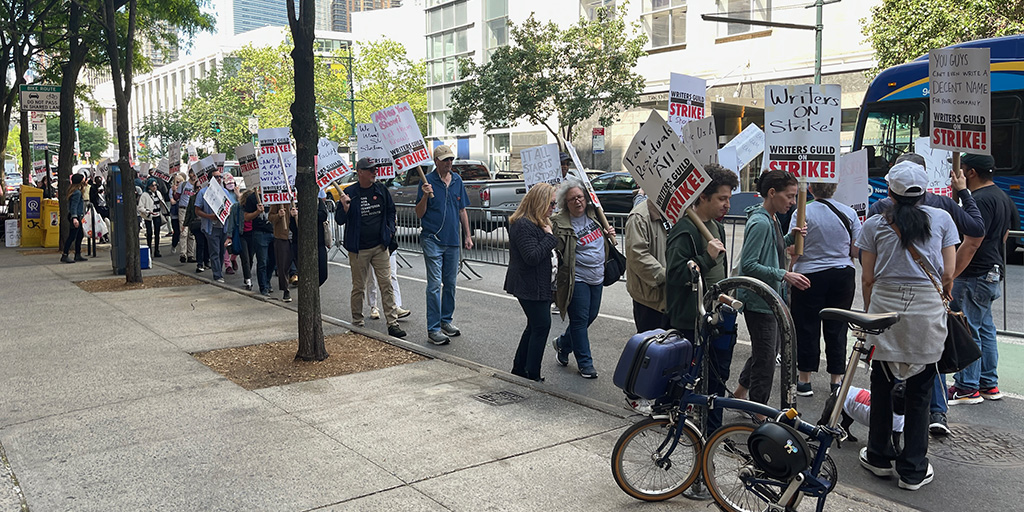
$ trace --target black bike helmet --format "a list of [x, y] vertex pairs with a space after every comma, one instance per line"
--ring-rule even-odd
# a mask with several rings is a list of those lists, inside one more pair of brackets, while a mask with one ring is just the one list
[[748, 438], [748, 448], [755, 464], [770, 477], [781, 480], [787, 480], [798, 474], [810, 466], [810, 450], [802, 435], [787, 425], [769, 421], [757, 427]]

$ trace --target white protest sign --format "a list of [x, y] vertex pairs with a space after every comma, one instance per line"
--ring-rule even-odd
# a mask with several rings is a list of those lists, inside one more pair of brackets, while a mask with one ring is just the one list
[[940, 149], [933, 149], [930, 145], [930, 140], [926, 136], [914, 140], [915, 152], [923, 157], [926, 163], [926, 171], [928, 178], [927, 192], [938, 195], [952, 197], [951, 178], [952, 163], [949, 159], [953, 156], [951, 151]]
[[191, 166], [192, 163], [199, 161], [197, 150], [193, 144], [188, 144], [187, 147], [188, 160], [188, 164]]
[[740, 169], [764, 151], [765, 145], [765, 137], [764, 133], [755, 123], [751, 123], [745, 128], [735, 137], [726, 144], [724, 148], [733, 148], [736, 154], [737, 168], [731, 169], [738, 173]]
[[176, 142], [171, 144], [170, 145], [168, 151], [168, 173], [172, 176], [180, 172], [181, 160], [181, 142]]
[[360, 158], [368, 158], [376, 165], [377, 177], [379, 179], [394, 178], [395, 172], [392, 159], [390, 154], [384, 146], [377, 128], [375, 124], [371, 123], [361, 123], [357, 125], [357, 150]]
[[316, 177], [316, 181], [319, 191], [322, 191], [333, 182], [339, 179], [352, 171], [344, 163], [338, 154], [335, 153], [323, 158], [318, 158]]
[[150, 170], [152, 167], [150, 163], [141, 163], [137, 170], [139, 177], [148, 177], [150, 174]]
[[559, 159], [559, 150], [557, 142], [545, 145], [524, 149], [520, 151], [523, 169], [524, 180], [527, 190], [537, 183], [547, 183], [556, 186], [562, 181], [561, 167]]
[[670, 90], [668, 114], [668, 123], [680, 138], [684, 137], [682, 127], [690, 121], [704, 119], [705, 113], [706, 80], [682, 74], [670, 73]]
[[255, 146], [251, 143], [246, 143], [239, 146], [235, 149], [235, 154], [244, 182], [246, 188], [249, 189], [259, 185], [259, 168], [256, 155]]
[[840, 103], [841, 89], [839, 85], [792, 85], [788, 86], [766, 85], [765, 90], [765, 141], [767, 157], [765, 167], [770, 170], [785, 170], [804, 182], [835, 183], [838, 179], [837, 169], [840, 147], [841, 107]]
[[[737, 149], [734, 145], [733, 147], [726, 146], [718, 150], [718, 164], [724, 168], [736, 174], [739, 179], [740, 177], [740, 169], [743, 167], [739, 163], [737, 155]], [[737, 183], [737, 187], [732, 191], [735, 193], [741, 192], [741, 185], [742, 181], [740, 178]]]
[[[281, 128], [267, 128], [258, 130], [259, 134], [258, 138], [260, 143], [259, 153], [257, 158], [260, 171], [260, 184], [262, 196], [262, 203], [269, 205], [289, 203], [291, 199], [291, 189], [290, 185], [294, 179], [294, 161], [291, 157], [292, 150], [287, 127]], [[290, 163], [292, 171], [288, 173]]]
[[33, 181], [38, 182], [43, 179], [46, 175], [46, 164], [45, 160], [32, 161], [33, 173]]
[[204, 194], [203, 199], [210, 207], [213, 212], [217, 217], [221, 224], [225, 223], [230, 212], [233, 202], [231, 198], [222, 187], [217, 180], [211, 181]]
[[862, 149], [855, 152], [845, 154], [840, 157], [839, 176], [837, 187], [833, 195], [833, 199], [854, 209], [862, 221], [866, 220], [866, 214], [871, 188], [868, 179], [868, 170], [867, 149]]
[[106, 179], [108, 170], [109, 170], [110, 159], [104, 158], [97, 163], [95, 173], [94, 171], [94, 176], [98, 175]]
[[711, 163], [718, 163], [718, 144], [715, 124], [713, 115], [702, 119], [690, 121], [684, 126], [682, 130], [685, 135], [681, 136], [684, 142], [694, 155], [696, 159], [702, 166]]
[[226, 158], [226, 154], [222, 153], [217, 153], [212, 155], [214, 162], [216, 166], [219, 170], [223, 171]]
[[333, 142], [326, 138], [321, 137], [318, 142], [318, 147], [317, 158], [323, 158], [337, 154], [337, 145]]
[[656, 111], [652, 111], [650, 117], [633, 138], [625, 154], [623, 161], [628, 170], [669, 222], [673, 225], [683, 215], [686, 209], [710, 183], [711, 179], [675, 133]]
[[169, 166], [167, 157], [163, 157], [158, 163], [157, 167], [151, 171], [151, 174], [167, 183], [171, 182], [171, 176], [168, 170]]
[[382, 142], [392, 159], [397, 171], [402, 171], [424, 163], [432, 164], [431, 156], [408, 103], [404, 102], [397, 105], [389, 107], [373, 113], [371, 117], [376, 126]]
[[991, 155], [991, 105], [990, 48], [949, 48], [930, 51], [929, 56], [930, 134], [932, 148], [980, 154]]
[[201, 188], [210, 182], [210, 178], [213, 172], [217, 171], [217, 166], [212, 155], [202, 159], [191, 166], [195, 173], [197, 180], [196, 188]]
[[576, 176], [583, 182], [590, 195], [592, 201], [597, 208], [603, 208], [586, 172], [580, 161], [577, 153], [573, 145], [567, 143], [565, 145], [574, 164], [576, 172]]

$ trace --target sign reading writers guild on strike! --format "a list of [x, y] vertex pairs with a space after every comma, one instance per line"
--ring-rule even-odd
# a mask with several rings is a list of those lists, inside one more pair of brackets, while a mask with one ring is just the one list
[[686, 209], [710, 183], [711, 179], [673, 130], [656, 111], [652, 111], [650, 117], [634, 137], [623, 158], [623, 163], [669, 222], [673, 224], [684, 215]]
[[235, 154], [246, 189], [251, 189], [259, 184], [259, 168], [257, 160], [255, 148], [253, 143], [245, 143], [235, 148]]
[[932, 149], [944, 149], [978, 154], [991, 155], [991, 125], [990, 48], [950, 48], [931, 51], [929, 55], [930, 135]]
[[706, 80], [682, 74], [670, 73], [670, 89], [668, 115], [668, 123], [675, 131], [679, 137], [685, 137], [682, 127], [690, 121], [703, 119], [705, 115]]
[[432, 163], [432, 159], [410, 107], [407, 101], [373, 113], [371, 117], [378, 130], [383, 145], [389, 152], [398, 173], [423, 163]]
[[172, 176], [176, 174], [180, 171], [181, 161], [181, 142], [176, 142], [171, 144], [170, 145], [168, 151], [168, 171]]
[[557, 187], [562, 180], [558, 143], [553, 143], [544, 145], [521, 150], [520, 154], [522, 162], [524, 180], [527, 190], [538, 183], [547, 183]]
[[361, 158], [368, 158], [376, 165], [377, 179], [386, 179], [395, 177], [395, 172], [391, 155], [385, 147], [375, 124], [371, 123], [361, 123], [357, 125], [357, 144], [358, 156]]
[[840, 103], [841, 89], [839, 85], [795, 85], [785, 86], [767, 85], [765, 89], [765, 138], [766, 152], [765, 167], [769, 170], [785, 170], [804, 182], [837, 183], [840, 147], [841, 107]]
[[260, 170], [260, 184], [262, 195], [262, 203], [269, 205], [289, 203], [291, 199], [290, 195], [291, 187], [295, 177], [295, 163], [292, 153], [292, 148], [287, 127], [259, 129], [258, 141], [260, 145], [257, 159]]
[[334, 148], [332, 143], [327, 139], [321, 138], [318, 145], [318, 151], [316, 181], [319, 191], [322, 191], [333, 182], [339, 179], [351, 171]]

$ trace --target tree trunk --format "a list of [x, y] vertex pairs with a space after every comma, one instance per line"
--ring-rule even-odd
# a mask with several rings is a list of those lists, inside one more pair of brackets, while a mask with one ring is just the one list
[[315, 5], [314, 0], [300, 0], [300, 13], [296, 20], [294, 0], [288, 0], [287, 5], [290, 26], [294, 44], [292, 55], [294, 65], [295, 99], [291, 107], [293, 135], [296, 141], [297, 167], [296, 185], [299, 212], [298, 223], [298, 270], [299, 274], [298, 341], [297, 359], [319, 361], [328, 358], [323, 335], [319, 286], [318, 253], [318, 232], [320, 228], [317, 216], [318, 194], [316, 183], [315, 157], [318, 146], [318, 128], [315, 118], [314, 61], [313, 54]]
[[60, 202], [60, 246], [62, 247], [71, 227], [67, 215], [68, 199], [67, 194], [70, 187], [70, 176], [74, 161], [74, 145], [68, 141], [74, 141], [74, 129], [76, 116], [75, 95], [79, 73], [85, 61], [87, 47], [80, 41], [79, 33], [82, 11], [81, 6], [76, 2], [72, 2], [67, 33], [69, 41], [69, 59], [62, 68], [62, 74], [60, 98], [60, 138], [62, 142], [58, 155], [58, 186]]

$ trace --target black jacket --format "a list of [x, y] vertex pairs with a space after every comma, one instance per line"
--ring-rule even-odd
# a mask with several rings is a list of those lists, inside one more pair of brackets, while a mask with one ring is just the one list
[[[346, 250], [353, 253], [359, 253], [361, 224], [360, 220], [361, 216], [360, 212], [359, 197], [360, 185], [356, 183], [345, 188], [344, 193], [350, 197], [350, 206], [347, 212], [339, 203], [335, 212], [335, 219], [338, 225], [345, 225], [343, 245]], [[387, 188], [381, 182], [374, 182], [373, 189], [382, 196], [384, 203], [384, 220], [381, 224], [380, 240], [383, 246], [388, 247], [391, 243], [392, 238], [396, 231], [396, 207]]]
[[551, 255], [557, 244], [556, 236], [544, 232], [542, 228], [522, 217], [509, 227], [509, 263], [504, 285], [504, 290], [520, 299], [527, 300], [552, 300], [552, 278]]

